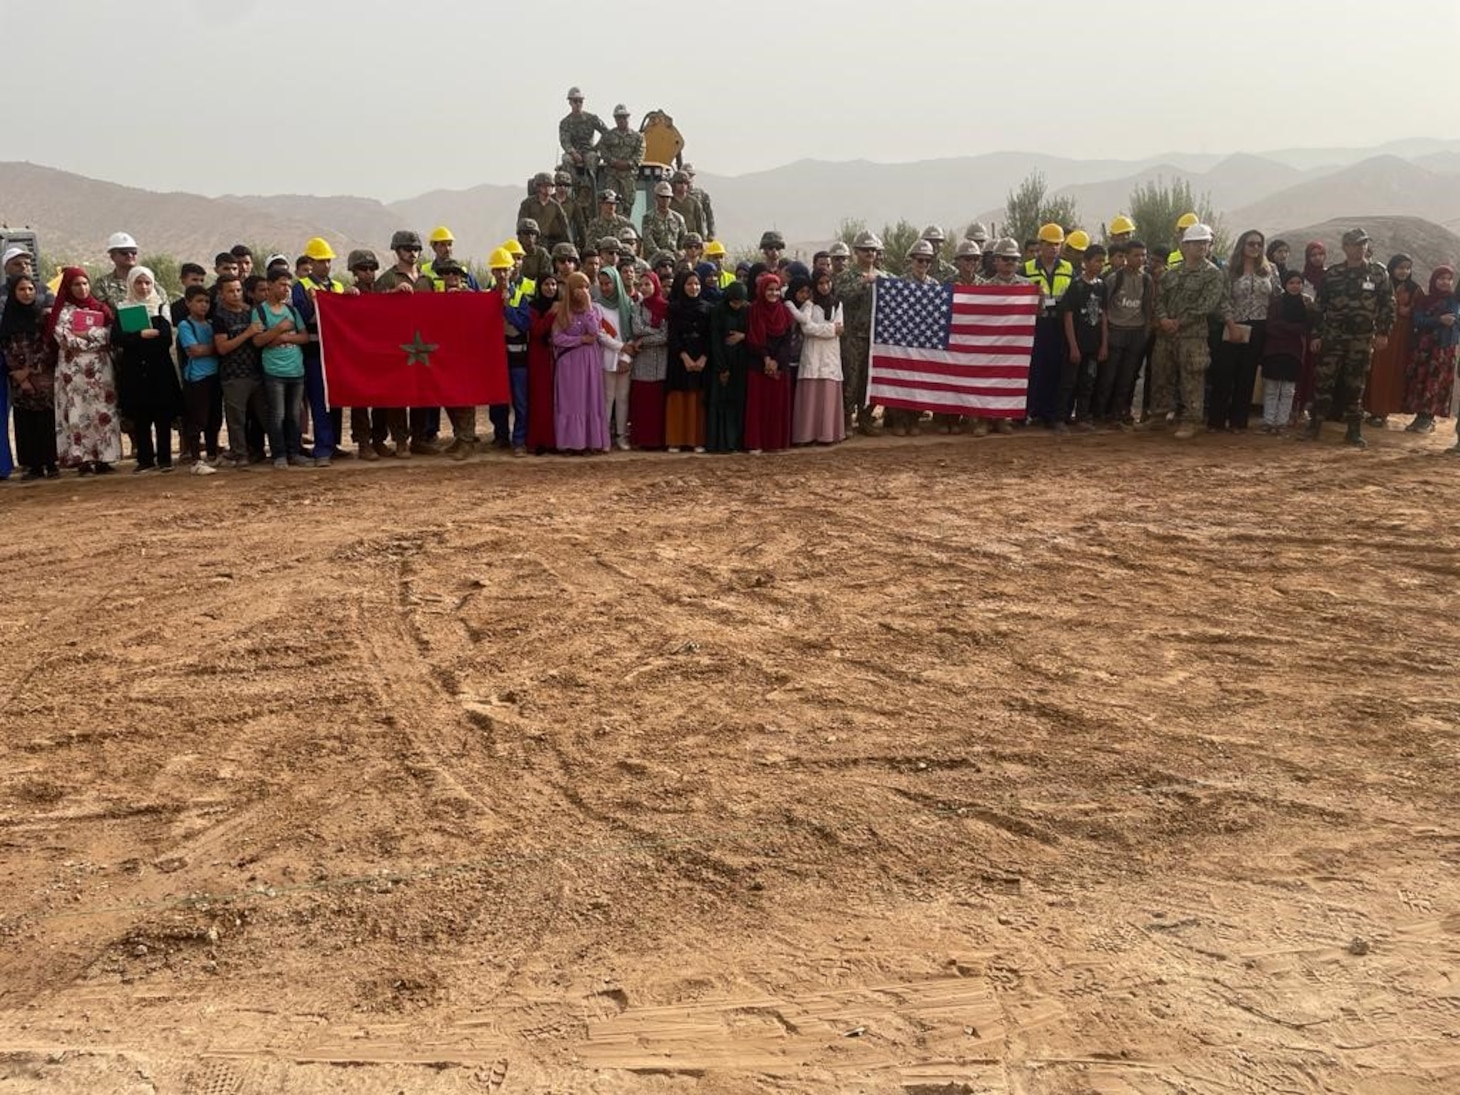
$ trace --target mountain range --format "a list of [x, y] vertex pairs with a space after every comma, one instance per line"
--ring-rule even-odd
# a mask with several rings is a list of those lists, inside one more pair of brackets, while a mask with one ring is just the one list
[[[973, 220], [1000, 221], [1005, 194], [1033, 170], [1042, 171], [1051, 190], [1075, 198], [1083, 225], [1095, 230], [1125, 208], [1132, 188], [1150, 179], [1186, 180], [1197, 195], [1207, 195], [1233, 232], [1252, 227], [1272, 232], [1328, 221], [1356, 221], [1379, 216], [1415, 218], [1460, 229], [1460, 141], [1416, 139], [1368, 149], [1294, 149], [1223, 156], [1174, 154], [1141, 160], [1082, 160], [1014, 152], [993, 152], [952, 159], [899, 164], [803, 161], [737, 177], [702, 174], [697, 181], [713, 196], [720, 237], [732, 251], [752, 247], [765, 228], [778, 228], [789, 240], [830, 241], [844, 217], [877, 226], [905, 217], [920, 224], [937, 223], [956, 233]], [[388, 204], [364, 196], [236, 195], [212, 197], [180, 192], [156, 193], [23, 162], [0, 162], [0, 223], [37, 230], [45, 253], [65, 259], [99, 261], [107, 235], [121, 229], [137, 238], [143, 250], [209, 262], [213, 253], [239, 241], [296, 252], [309, 236], [322, 235], [339, 251], [363, 245], [383, 252], [393, 231], [408, 226], [424, 233], [438, 223], [452, 226], [460, 255], [480, 259], [509, 235], [526, 185], [485, 184], [464, 190], [439, 190]]]

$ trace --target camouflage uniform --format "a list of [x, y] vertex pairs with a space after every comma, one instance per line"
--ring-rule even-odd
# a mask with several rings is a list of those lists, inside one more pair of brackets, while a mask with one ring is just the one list
[[664, 250], [677, 255], [681, 249], [681, 241], [687, 230], [684, 218], [672, 209], [661, 214], [656, 207], [645, 212], [641, 228], [641, 236], [646, 250]]
[[[108, 305], [115, 311], [118, 305], [128, 298], [126, 279], [116, 277], [113, 271], [94, 279], [91, 284], [92, 295], [99, 301]], [[165, 302], [168, 296], [164, 288], [159, 284], [154, 287]]]
[[1184, 423], [1203, 423], [1206, 375], [1210, 362], [1209, 317], [1220, 313], [1227, 290], [1227, 283], [1221, 270], [1207, 259], [1196, 262], [1184, 262], [1164, 275], [1155, 308], [1156, 320], [1173, 319], [1180, 324], [1175, 334], [1159, 334], [1151, 361], [1152, 387], [1150, 415], [1162, 417], [1171, 410], [1175, 388], [1179, 382]]
[[554, 268], [550, 252], [541, 245], [537, 245], [523, 257], [521, 269], [521, 277], [525, 280], [535, 283], [541, 280], [543, 276], [553, 273]]
[[843, 397], [845, 414], [849, 416], [855, 414], [858, 425], [866, 432], [871, 426], [871, 408], [867, 403], [873, 306], [873, 290], [876, 279], [886, 275], [874, 268], [872, 281], [864, 281], [862, 269], [851, 267], [835, 280], [835, 290], [843, 305], [843, 334], [841, 340], [841, 352], [844, 381]]
[[684, 222], [686, 232], [699, 234], [703, 240], [713, 238], [707, 230], [705, 212], [702, 203], [691, 193], [682, 198], [671, 198], [670, 209], [680, 215]]
[[698, 202], [702, 212], [704, 229], [701, 233], [707, 241], [715, 238], [715, 220], [710, 196], [701, 188], [691, 186], [688, 196]]
[[566, 201], [560, 202], [564, 210], [568, 226], [569, 235], [568, 242], [580, 251], [584, 250], [588, 237], [587, 225], [588, 221], [584, 206], [575, 198], [570, 196]]
[[580, 252], [597, 251], [599, 242], [606, 237], [618, 238], [619, 231], [625, 227], [632, 227], [632, 223], [626, 217], [616, 213], [612, 218], [597, 216], [587, 224], [584, 244], [580, 246]]
[[559, 242], [575, 242], [572, 237], [568, 215], [563, 205], [555, 198], [550, 195], [546, 201], [539, 201], [534, 195], [521, 201], [517, 215], [518, 222], [527, 219], [535, 220], [540, 228], [540, 243], [549, 250]]
[[[602, 163], [599, 179], [600, 189], [613, 189], [620, 197], [619, 207], [622, 214], [631, 218], [635, 202], [639, 168], [643, 160], [645, 148], [643, 134], [631, 129], [621, 131], [616, 128], [609, 130], [598, 143], [597, 149]], [[629, 169], [617, 169], [610, 164], [615, 160], [621, 160], [630, 163]]]
[[[594, 178], [597, 168], [598, 157], [594, 136], [604, 136], [610, 131], [602, 120], [595, 115], [586, 111], [575, 114], [570, 111], [559, 123], [559, 136], [560, 146], [565, 154], [564, 168], [574, 176], [576, 189], [579, 196], [586, 194], [591, 198], [595, 189]], [[572, 161], [572, 153], [582, 154], [584, 161], [582, 167]]]
[[1315, 375], [1314, 417], [1321, 422], [1333, 398], [1336, 383], [1343, 384], [1345, 417], [1352, 421], [1362, 417], [1362, 399], [1369, 371], [1374, 336], [1388, 336], [1394, 322], [1395, 308], [1392, 284], [1385, 266], [1367, 261], [1353, 268], [1344, 261], [1328, 267], [1316, 301], [1318, 316], [1315, 330], [1321, 344]]

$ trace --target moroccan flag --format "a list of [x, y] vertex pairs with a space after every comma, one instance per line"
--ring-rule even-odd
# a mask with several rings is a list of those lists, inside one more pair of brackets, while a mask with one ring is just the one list
[[1023, 417], [1036, 316], [1040, 300], [1038, 289], [1029, 285], [950, 286], [885, 277], [876, 281], [868, 401], [892, 408], [992, 417]]
[[335, 407], [461, 407], [510, 402], [501, 296], [497, 293], [391, 293], [352, 295], [318, 293], [315, 297], [328, 402]]

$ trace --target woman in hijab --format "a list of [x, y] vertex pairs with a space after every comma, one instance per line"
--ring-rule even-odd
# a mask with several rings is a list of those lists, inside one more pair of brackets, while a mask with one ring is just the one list
[[528, 417], [526, 447], [536, 455], [542, 455], [556, 448], [554, 414], [554, 368], [552, 339], [553, 307], [558, 297], [559, 284], [555, 274], [548, 273], [538, 280], [534, 297], [529, 303], [528, 378]]
[[750, 305], [746, 340], [750, 356], [746, 406], [745, 445], [751, 453], [782, 450], [790, 446], [792, 397], [788, 368], [791, 363], [791, 336], [796, 323], [782, 298], [782, 286], [776, 274], [761, 274], [756, 284], [755, 297]]
[[555, 355], [555, 434], [559, 450], [579, 455], [592, 451], [609, 451], [609, 440], [604, 402], [601, 315], [591, 299], [589, 279], [586, 274], [576, 270], [567, 280], [566, 292], [560, 289], [559, 300], [553, 307], [552, 343]]
[[[133, 474], [143, 474], [155, 468], [165, 472], [172, 469], [172, 423], [183, 411], [181, 388], [172, 352], [172, 328], [166, 314], [165, 303], [157, 290], [152, 270], [139, 265], [127, 272], [127, 298], [121, 303], [113, 327], [112, 342], [122, 350], [118, 365], [122, 412], [132, 421], [132, 435], [137, 464]], [[124, 330], [123, 312], [137, 306], [144, 310], [146, 325], [135, 331]]]
[[725, 288], [722, 301], [714, 309], [711, 320], [710, 366], [706, 381], [706, 446], [709, 452], [726, 453], [739, 451], [743, 440], [749, 355], [745, 342], [749, 319], [748, 292], [745, 283], [737, 280]]
[[1281, 238], [1270, 240], [1266, 249], [1266, 256], [1269, 264], [1273, 269], [1279, 283], [1284, 281], [1289, 268], [1288, 263], [1291, 256], [1291, 249], [1289, 244]]
[[1395, 302], [1395, 319], [1385, 348], [1372, 354], [1371, 368], [1364, 394], [1364, 402], [1370, 426], [1382, 429], [1387, 425], [1387, 417], [1403, 410], [1406, 391], [1406, 376], [1414, 350], [1413, 332], [1415, 311], [1422, 303], [1424, 293], [1413, 277], [1413, 261], [1409, 255], [1400, 253], [1392, 256], [1387, 265]]
[[628, 434], [632, 352], [631, 339], [633, 305], [616, 265], [606, 265], [599, 270], [594, 301], [599, 310], [604, 331], [613, 341], [604, 343], [604, 382], [605, 416], [612, 426], [618, 449], [627, 451], [630, 447]]
[[112, 311], [91, 294], [89, 278], [83, 267], [66, 267], [57, 295], [46, 323], [45, 339], [56, 348], [55, 396], [58, 458], [63, 465], [78, 467], [80, 476], [111, 473], [121, 454], [117, 390], [110, 351]]
[[792, 307], [803, 337], [793, 403], [792, 444], [833, 444], [846, 439], [843, 410], [843, 376], [841, 364], [840, 339], [843, 329], [842, 307], [834, 295], [831, 271], [824, 271], [817, 274], [806, 301], [797, 304], [795, 295], [787, 306]]
[[[1309, 241], [1305, 249], [1303, 270], [1304, 294], [1309, 300], [1315, 300], [1325, 278], [1326, 264], [1326, 246], [1320, 241]], [[1316, 356], [1309, 350], [1304, 354], [1297, 384], [1295, 406], [1299, 408], [1309, 408], [1315, 393]], [[1335, 391], [1333, 399], [1334, 406], [1342, 406], [1343, 393]]]
[[667, 328], [668, 298], [657, 274], [649, 271], [640, 275], [641, 296], [633, 311], [631, 333], [637, 349], [633, 359], [629, 397], [631, 436], [634, 447], [641, 449], [659, 449], [665, 447], [665, 422], [667, 359]]
[[723, 293], [719, 283], [718, 270], [713, 263], [706, 261], [700, 263], [695, 267], [695, 271], [701, 282], [701, 298], [713, 309], [723, 298]]
[[705, 452], [705, 407], [704, 390], [710, 345], [709, 307], [701, 298], [701, 283], [697, 274], [690, 270], [682, 270], [674, 276], [667, 311], [667, 345], [665, 439], [669, 452], [677, 452], [684, 447], [691, 447], [697, 452]]
[[1300, 270], [1290, 268], [1282, 280], [1283, 290], [1269, 300], [1261, 369], [1263, 380], [1264, 401], [1263, 432], [1274, 435], [1285, 435], [1291, 417], [1296, 381], [1311, 334], [1313, 305], [1303, 293], [1303, 276]]
[[17, 461], [24, 469], [22, 480], [58, 477], [54, 390], [54, 365], [50, 358], [44, 332], [46, 314], [39, 299], [37, 283], [29, 274], [9, 278], [4, 311], [0, 316], [0, 353], [9, 375], [8, 392], [13, 409]]
[[1411, 433], [1433, 433], [1435, 417], [1448, 417], [1456, 363], [1456, 349], [1460, 334], [1460, 304], [1455, 292], [1455, 270], [1447, 265], [1441, 265], [1432, 272], [1428, 291], [1414, 314], [1415, 350], [1408, 373], [1404, 410], [1417, 416], [1406, 429]]

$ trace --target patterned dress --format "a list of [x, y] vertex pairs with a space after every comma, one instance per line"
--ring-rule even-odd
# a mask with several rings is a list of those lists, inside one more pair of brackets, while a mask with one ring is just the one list
[[1404, 412], [1439, 417], [1449, 416], [1457, 353], [1457, 342], [1460, 338], [1460, 319], [1448, 327], [1441, 323], [1441, 316], [1460, 314], [1460, 303], [1454, 294], [1427, 299], [1415, 313], [1415, 349], [1408, 373]]
[[111, 330], [104, 325], [79, 334], [72, 330], [71, 320], [77, 308], [68, 304], [59, 314], [54, 333], [59, 349], [54, 392], [57, 429], [57, 449], [60, 462], [68, 467], [90, 462], [113, 463], [121, 459], [120, 430], [117, 407], [117, 392], [109, 346]]

